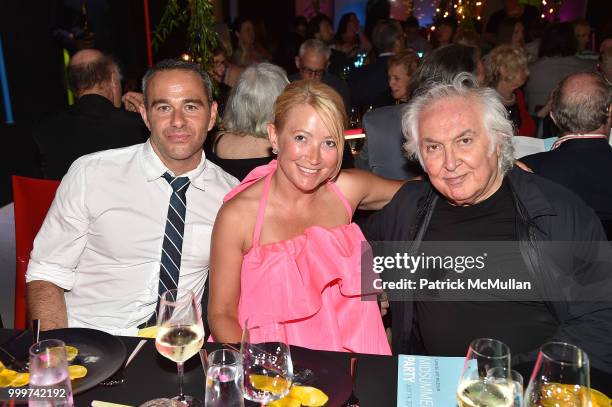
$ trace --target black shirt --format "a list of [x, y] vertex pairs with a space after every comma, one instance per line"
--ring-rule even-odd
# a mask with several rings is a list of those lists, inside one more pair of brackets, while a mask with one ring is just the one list
[[[513, 301], [508, 297], [506, 301], [494, 301], [416, 302], [416, 335], [420, 337], [423, 353], [431, 355], [450, 356], [464, 356], [471, 341], [476, 338], [487, 337], [499, 339], [510, 347], [513, 354], [530, 351], [538, 347], [553, 335], [558, 325], [544, 303], [540, 302]], [[441, 197], [437, 203], [424, 239], [428, 241], [509, 241], [507, 251], [499, 261], [512, 277], [526, 276], [527, 271], [519, 250], [515, 228], [516, 216], [511, 191], [506, 180], [501, 187], [489, 198], [475, 205], [461, 207], [453, 206]]]

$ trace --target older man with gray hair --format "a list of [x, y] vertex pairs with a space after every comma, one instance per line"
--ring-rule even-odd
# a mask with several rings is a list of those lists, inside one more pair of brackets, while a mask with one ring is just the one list
[[[484, 253], [486, 269], [460, 274], [466, 278], [487, 278], [491, 272], [500, 277], [532, 282], [535, 289], [527, 293], [519, 300], [514, 291], [489, 288], [480, 291], [456, 290], [452, 301], [441, 283], [433, 297], [423, 297], [423, 291], [406, 289], [396, 297], [390, 285], [387, 290], [391, 303], [394, 352], [452, 356], [463, 356], [471, 340], [481, 337], [496, 338], [511, 346], [513, 363], [532, 361], [543, 343], [551, 341], [569, 342], [582, 348], [591, 356], [592, 366], [612, 372], [612, 357], [609, 344], [612, 333], [612, 306], [609, 302], [610, 270], [597, 267], [592, 259], [611, 254], [602, 227], [594, 213], [575, 195], [561, 186], [513, 166], [511, 138], [514, 132], [505, 109], [494, 90], [475, 87], [473, 76], [462, 72], [451, 82], [432, 85], [413, 99], [402, 114], [402, 125], [406, 140], [405, 149], [409, 155], [418, 158], [426, 174], [425, 179], [407, 183], [386, 207], [360, 224], [368, 241], [405, 242], [406, 255], [419, 257], [428, 245], [439, 244], [440, 250], [452, 250], [477, 241]], [[445, 265], [437, 270], [418, 269], [416, 274], [398, 273], [402, 277], [416, 276], [431, 281], [440, 270], [445, 278], [459, 278]], [[555, 250], [554, 242], [564, 242], [561, 250]], [[489, 248], [497, 248], [494, 257]]]
[[299, 72], [289, 77], [290, 82], [301, 79], [306, 79], [320, 81], [331, 87], [340, 94], [344, 102], [347, 112], [350, 105], [350, 96], [348, 87], [344, 81], [327, 71], [332, 50], [322, 41], [318, 39], [308, 39], [302, 43], [299, 49], [299, 54], [295, 58], [295, 64]]

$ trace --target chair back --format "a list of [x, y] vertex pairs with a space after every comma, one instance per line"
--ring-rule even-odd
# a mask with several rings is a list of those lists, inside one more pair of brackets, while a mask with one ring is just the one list
[[34, 240], [43, 222], [55, 195], [56, 190], [60, 182], [53, 180], [45, 180], [12, 175], [12, 182], [14, 209], [16, 256], [15, 302], [14, 325], [15, 329], [27, 329], [27, 308], [25, 276]]

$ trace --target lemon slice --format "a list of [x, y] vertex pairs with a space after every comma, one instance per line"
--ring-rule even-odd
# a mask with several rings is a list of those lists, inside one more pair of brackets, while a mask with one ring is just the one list
[[84, 377], [87, 373], [87, 368], [81, 365], [72, 365], [68, 367], [70, 378], [72, 380]]
[[65, 346], [67, 361], [69, 362], [75, 359], [79, 352], [79, 351], [76, 347], [70, 346]]
[[268, 403], [267, 406], [272, 407], [301, 407], [302, 403], [301, 403], [300, 399], [292, 397], [288, 395], [288, 396], [285, 397], [281, 399]]
[[283, 378], [279, 378], [262, 375], [250, 374], [249, 378], [252, 387], [254, 387], [260, 390], [268, 391], [275, 394], [281, 394], [285, 392], [287, 388], [291, 383]]
[[17, 374], [13, 380], [10, 384], [11, 387], [19, 387], [27, 385], [29, 382], [29, 373], [17, 373]]
[[317, 388], [308, 386], [293, 386], [290, 392], [289, 396], [299, 399], [302, 405], [312, 407], [319, 407], [325, 405], [329, 399], [327, 395], [322, 391]]
[[138, 331], [138, 337], [145, 338], [156, 338], [158, 327], [159, 326], [153, 326], [149, 327], [143, 328]]
[[592, 407], [610, 407], [612, 404], [612, 400], [608, 398], [605, 394], [594, 389], [591, 389], [590, 392], [591, 397]]
[[10, 386], [13, 381], [16, 377], [17, 376], [17, 372], [9, 369], [4, 368], [4, 369], [0, 371], [0, 387], [6, 387]]

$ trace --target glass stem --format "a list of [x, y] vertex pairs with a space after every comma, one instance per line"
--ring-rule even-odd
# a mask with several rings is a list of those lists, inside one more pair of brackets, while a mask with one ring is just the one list
[[178, 400], [180, 401], [184, 401], [185, 397], [183, 391], [183, 381], [184, 367], [184, 363], [182, 362], [177, 362], [177, 368], [179, 379], [179, 393]]

